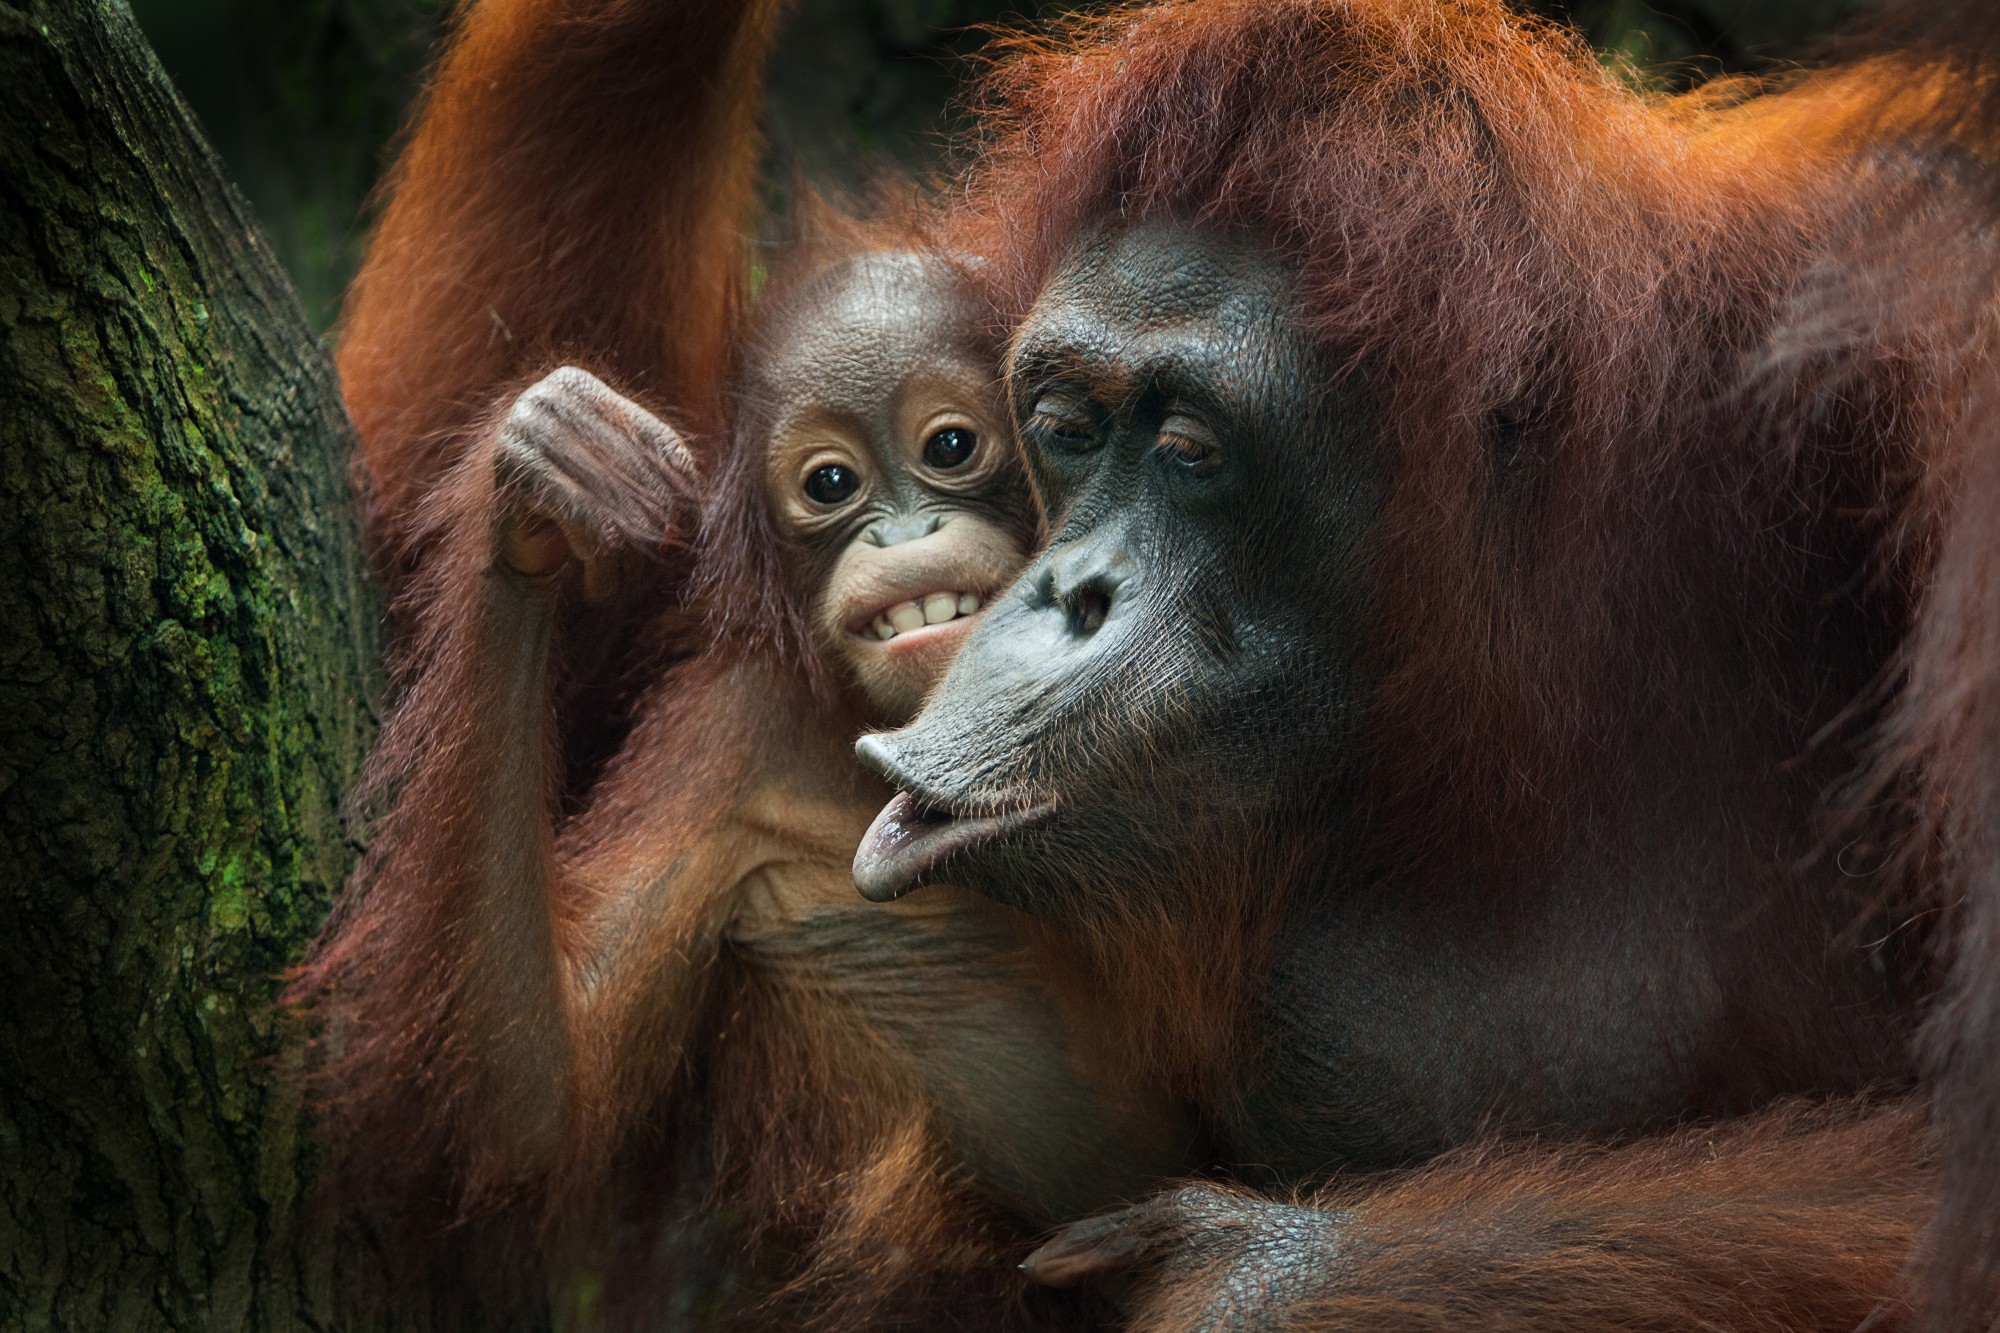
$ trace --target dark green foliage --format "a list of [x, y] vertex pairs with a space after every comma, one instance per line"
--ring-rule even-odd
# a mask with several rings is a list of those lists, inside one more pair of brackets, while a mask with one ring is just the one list
[[[134, 12], [255, 208], [318, 328], [329, 328], [365, 242], [368, 194], [389, 156], [393, 136], [446, 23], [449, 0], [135, 0]], [[933, 168], [958, 121], [949, 106], [990, 24], [1036, 20], [1082, 8], [1086, 0], [796, 0], [773, 53], [768, 134], [775, 177], [782, 184], [796, 167], [818, 182], [857, 186], [882, 164], [922, 173]]]
[[936, 167], [963, 121], [957, 100], [993, 25], [1016, 28], [1104, 5], [1089, 0], [796, 0], [771, 57], [769, 131], [774, 170], [781, 181], [795, 168], [814, 181], [851, 187], [865, 182], [869, 171], [885, 165], [924, 175]]
[[[0, 749], [0, 1329], [287, 1329], [325, 1326], [333, 1287], [367, 1280], [336, 1260], [299, 1207], [314, 1157], [289, 1077], [303, 1048], [270, 1010], [277, 972], [296, 957], [353, 858], [340, 807], [368, 742], [379, 644], [342, 475], [347, 439], [331, 372], [316, 342], [359, 251], [361, 207], [437, 31], [442, 0], [147, 0], [142, 9], [310, 298], [308, 314], [151, 58], [120, 0], [0, 0]], [[802, 0], [775, 58], [771, 139], [777, 167], [852, 183], [877, 159], [925, 170], [956, 123], [943, 107], [979, 38], [964, 25], [1061, 12], [1060, 0]], [[1707, 53], [1728, 69], [1789, 52], [1848, 7], [1847, 0], [1573, 0], [1574, 15], [1598, 42], [1643, 64]]]
[[[365, 243], [368, 193], [389, 156], [393, 136], [447, 21], [450, 0], [134, 0], [134, 11], [262, 220], [274, 247], [297, 283], [315, 327], [328, 328]], [[1030, 24], [1101, 6], [1104, 0], [795, 0], [771, 61], [769, 137], [777, 194], [795, 169], [817, 182], [854, 188], [883, 166], [928, 174], [963, 121], [953, 105], [991, 27]], [[1599, 48], [1669, 86], [1796, 57], [1860, 6], [1857, 0], [1525, 0], [1523, 7], [1577, 24]]]
[[329, 326], [365, 243], [365, 204], [442, 25], [447, 0], [134, 0], [133, 7], [146, 33], [263, 222], [269, 240], [297, 284], [315, 328]]
[[0, 625], [0, 1260], [0, 1329], [289, 1329], [325, 1309], [334, 1275], [324, 1245], [287, 1246], [313, 1155], [288, 1073], [302, 1049], [270, 1010], [278, 972], [296, 957], [352, 861], [340, 807], [368, 742], [379, 642], [342, 470], [348, 438], [332, 374], [287, 280], [119, 2], [0, 0]]
[[1860, 0], [1526, 0], [1522, 7], [1575, 24], [1597, 48], [1666, 87], [1683, 88], [1719, 73], [1754, 72], [1805, 56], [1831, 31], [1863, 7]]

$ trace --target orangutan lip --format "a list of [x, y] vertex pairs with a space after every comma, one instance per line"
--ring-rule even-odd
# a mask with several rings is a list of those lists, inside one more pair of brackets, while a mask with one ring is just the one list
[[907, 792], [900, 792], [880, 811], [861, 841], [853, 862], [854, 881], [863, 898], [880, 903], [899, 898], [913, 890], [923, 877], [951, 855], [1027, 825], [1046, 815], [1053, 806], [1047, 803], [989, 814], [956, 814]]
[[898, 632], [891, 638], [883, 640], [874, 632], [854, 632], [850, 636], [866, 647], [895, 656], [908, 652], [922, 651], [940, 643], [963, 638], [983, 614], [983, 610], [969, 615], [962, 614], [950, 620]]

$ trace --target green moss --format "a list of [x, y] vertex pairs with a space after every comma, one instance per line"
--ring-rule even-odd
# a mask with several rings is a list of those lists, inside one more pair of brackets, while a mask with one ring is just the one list
[[[31, 46], [0, 31], [0, 165], [22, 205], [0, 214], [0, 534], [0, 617], [19, 630], [0, 651], [1, 851], [11, 870], [0, 898], [0, 992], [39, 997], [0, 1033], [0, 1120], [20, 1136], [7, 1154], [57, 1164], [37, 1190], [0, 1171], [0, 1249], [8, 1253], [0, 1327], [17, 1292], [45, 1327], [324, 1327], [329, 1255], [281, 1254], [312, 1160], [298, 1093], [276, 1075], [299, 1064], [270, 1008], [281, 973], [316, 927], [351, 855], [340, 806], [367, 746], [376, 612], [365, 588], [344, 478], [346, 439], [331, 367], [266, 253], [245, 243], [241, 212], [208, 167], [116, 5], [107, 19], [48, 0], [3, 0], [49, 20], [53, 38]], [[21, 1249], [13, 1232], [59, 1240]], [[5, 122], [25, 106], [42, 123]]]
[[258, 880], [269, 878], [270, 858], [239, 853], [232, 856], [222, 865], [211, 889], [210, 921], [223, 929], [238, 929], [247, 921], [248, 913], [245, 897], [246, 886], [251, 882], [253, 860], [257, 863]]

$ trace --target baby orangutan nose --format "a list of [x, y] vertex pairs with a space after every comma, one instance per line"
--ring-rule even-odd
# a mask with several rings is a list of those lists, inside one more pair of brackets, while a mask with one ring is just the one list
[[866, 528], [834, 552], [812, 616], [822, 643], [866, 700], [871, 722], [895, 726], [912, 717], [996, 592], [1009, 584], [1025, 559], [1023, 536], [971, 507], [943, 515], [929, 534], [884, 546], [865, 539]]
[[944, 517], [934, 512], [887, 518], [870, 525], [862, 534], [863, 540], [876, 547], [890, 547], [931, 535], [943, 525]]

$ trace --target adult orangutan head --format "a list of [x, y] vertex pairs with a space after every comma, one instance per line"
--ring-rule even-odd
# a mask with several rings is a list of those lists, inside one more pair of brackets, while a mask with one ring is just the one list
[[1363, 665], [1355, 643], [1368, 602], [1360, 541], [1379, 508], [1380, 472], [1361, 380], [1335, 377], [1295, 319], [1290, 267], [1250, 244], [1169, 222], [1098, 230], [1056, 272], [1018, 331], [1009, 372], [1016, 422], [1056, 536], [1025, 577], [988, 614], [993, 624], [917, 727], [862, 741], [862, 753], [906, 789], [860, 863], [862, 891], [880, 899], [905, 893], [975, 840], [993, 839], [991, 857], [964, 861], [974, 880], [1011, 899], [1010, 885], [1043, 885], [1051, 861], [1083, 881], [1152, 856], [1182, 857], [1329, 793], [1354, 727]]
[[[1645, 114], [1568, 39], [1491, 7], [1297, 2], [1163, 6], [1098, 22], [1074, 46], [1028, 55], [1012, 69], [1010, 118], [979, 182], [992, 211], [969, 224], [996, 306], [1015, 329], [1008, 371], [1014, 417], [1050, 521], [1051, 541], [912, 728], [863, 741], [863, 757], [907, 791], [857, 862], [863, 889], [887, 897], [946, 874], [1018, 901], [1212, 847], [1217, 828], [1278, 824], [1378, 863], [1434, 859], [1496, 875], [1630, 813], [1619, 806], [1647, 763], [1769, 690], [1782, 699], [1710, 751], [1797, 742], [1798, 663], [1745, 661], [1736, 643], [1749, 604], [1793, 635], [1833, 637], [1821, 611], [1793, 597], [1782, 548], [1847, 539], [1800, 532], [1781, 480], [1771, 525], [1709, 523], [1691, 486], [1732, 487], [1761, 465], [1750, 416], [1724, 406], [1727, 386], [1807, 260], [1800, 246], [1838, 173], [1744, 176], [1730, 152], [1787, 131], [1744, 112], [1733, 150], [1689, 122]], [[1856, 688], [1873, 667], [1833, 647], [1827, 669]]]

